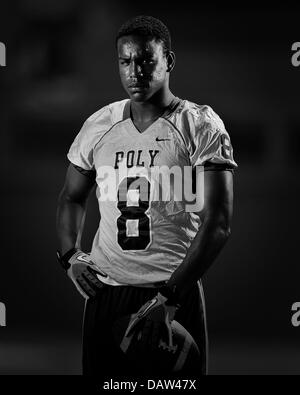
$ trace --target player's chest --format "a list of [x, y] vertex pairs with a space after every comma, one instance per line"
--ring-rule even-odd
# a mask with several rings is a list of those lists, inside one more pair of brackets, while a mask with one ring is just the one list
[[189, 166], [189, 158], [183, 141], [179, 133], [170, 125], [165, 120], [157, 121], [148, 127], [141, 133], [136, 129], [130, 119], [116, 125], [111, 131], [107, 133], [94, 150], [94, 161], [96, 170], [101, 167], [108, 166], [118, 172], [121, 166], [129, 169], [135, 167], [143, 167], [148, 169], [158, 166], [168, 166], [166, 167], [181, 166]]

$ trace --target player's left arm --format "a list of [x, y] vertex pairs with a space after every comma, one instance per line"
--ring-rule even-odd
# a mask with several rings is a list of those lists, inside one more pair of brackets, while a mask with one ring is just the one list
[[[126, 332], [126, 336], [130, 336], [142, 324], [142, 333], [147, 332], [147, 324], [152, 326], [152, 330], [159, 328], [160, 323], [164, 325], [167, 333], [171, 333], [170, 323], [174, 317], [176, 311], [191, 287], [201, 278], [213, 262], [225, 244], [230, 234], [230, 224], [232, 215], [233, 195], [233, 176], [231, 170], [226, 170], [226, 165], [217, 166], [213, 164], [210, 164], [204, 174], [204, 207], [198, 214], [201, 218], [202, 224], [192, 243], [183, 261], [174, 272], [166, 285], [159, 289], [158, 295], [141, 307], [139, 311], [133, 315], [128, 325]], [[197, 181], [200, 185], [196, 188], [199, 192], [203, 187], [201, 177], [198, 177]], [[169, 334], [169, 344], [170, 342], [171, 337]]]
[[183, 261], [173, 273], [167, 284], [168, 287], [175, 288], [180, 301], [189, 290], [191, 286], [205, 274], [220, 252], [229, 238], [231, 231], [231, 221], [233, 210], [233, 173], [229, 170], [207, 170], [204, 174], [204, 207], [199, 213], [202, 223]]

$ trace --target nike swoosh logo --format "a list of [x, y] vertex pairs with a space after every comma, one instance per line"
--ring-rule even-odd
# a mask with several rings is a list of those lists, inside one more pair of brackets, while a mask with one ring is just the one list
[[162, 138], [162, 139], [158, 137], [156, 137], [156, 141], [159, 141], [157, 142], [162, 141], [169, 141], [172, 139], [165, 138], [167, 139]]
[[[76, 259], [83, 262], [87, 263], [91, 266], [96, 266], [93, 261], [90, 260], [88, 255], [78, 255]], [[96, 269], [92, 269], [94, 270], [96, 274], [98, 274], [103, 277], [108, 277], [108, 275], [104, 272], [97, 266], [97, 271]]]
[[78, 255], [76, 259], [83, 262], [91, 264], [93, 264], [90, 260], [86, 259], [87, 255]]

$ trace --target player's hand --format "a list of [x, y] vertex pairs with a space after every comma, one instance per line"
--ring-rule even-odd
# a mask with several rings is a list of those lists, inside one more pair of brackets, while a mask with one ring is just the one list
[[168, 304], [168, 298], [164, 296], [159, 292], [154, 298], [150, 300], [141, 307], [137, 313], [133, 315], [128, 325], [128, 327], [125, 333], [125, 337], [130, 337], [134, 334], [138, 333], [138, 338], [141, 343], [141, 347], [155, 348], [159, 346], [162, 339], [166, 345], [171, 349], [173, 348], [171, 323], [174, 318], [175, 314], [179, 307], [177, 304]]
[[107, 277], [107, 274], [100, 270], [91, 260], [89, 255], [85, 253], [78, 249], [73, 249], [62, 256], [57, 252], [58, 259], [66, 271], [68, 276], [73, 282], [80, 294], [86, 299], [96, 296], [96, 290], [103, 288], [103, 283], [98, 279], [97, 274], [104, 278]]

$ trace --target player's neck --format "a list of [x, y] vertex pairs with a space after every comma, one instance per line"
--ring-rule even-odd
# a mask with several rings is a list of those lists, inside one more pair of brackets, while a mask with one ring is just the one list
[[134, 119], [139, 122], [145, 122], [150, 121], [162, 115], [162, 114], [174, 99], [175, 97], [172, 92], [169, 90], [157, 96], [152, 98], [148, 101], [142, 102], [137, 102], [131, 101], [131, 114]]

